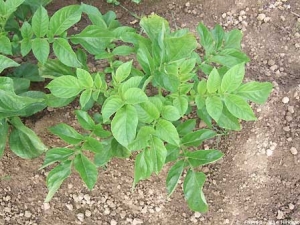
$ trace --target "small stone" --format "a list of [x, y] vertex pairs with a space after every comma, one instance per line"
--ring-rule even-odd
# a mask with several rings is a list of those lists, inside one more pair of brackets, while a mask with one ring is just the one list
[[292, 115], [295, 111], [294, 110], [294, 106], [288, 106], [288, 110]]
[[289, 102], [289, 98], [288, 97], [284, 97], [282, 100], [283, 103], [286, 104]]
[[274, 71], [278, 69], [278, 66], [276, 65], [274, 65], [270, 67], [270, 70], [274, 72]]
[[194, 216], [195, 218], [199, 218], [201, 215], [201, 213], [197, 212], [195, 212]]
[[117, 223], [113, 218], [110, 223], [110, 225], [117, 225]]
[[224, 224], [229, 224], [230, 223], [229, 219], [225, 219]]
[[297, 155], [298, 153], [298, 152], [296, 148], [295, 147], [291, 147], [290, 152], [292, 153], [290, 154]]
[[85, 216], [88, 217], [90, 217], [92, 213], [91, 212], [90, 210], [86, 210], [85, 212]]
[[24, 215], [26, 218], [30, 218], [32, 215], [33, 214], [29, 211], [25, 211]]
[[262, 21], [266, 18], [266, 15], [264, 14], [260, 14], [257, 16], [257, 20]]
[[269, 22], [271, 19], [270, 17], [265, 17], [264, 20], [265, 23]]
[[161, 208], [159, 207], [155, 207], [155, 211], [158, 212], [162, 211], [161, 210]]
[[4, 201], [8, 202], [9, 201], [11, 200], [11, 196], [7, 195], [4, 199]]
[[67, 209], [71, 211], [73, 210], [73, 205], [71, 204], [66, 204]]
[[268, 61], [268, 65], [271, 66], [275, 65], [275, 61], [271, 59], [271, 60]]
[[289, 132], [290, 131], [290, 127], [289, 126], [285, 126], [284, 128], [283, 126], [283, 130], [286, 132]]
[[292, 210], [295, 208], [294, 204], [290, 203], [289, 205], [289, 209]]
[[109, 215], [110, 213], [110, 211], [107, 207], [104, 212], [104, 215]]
[[140, 219], [136, 218], [132, 221], [132, 225], [144, 224], [142, 223], [144, 222]]
[[86, 201], [89, 202], [90, 202], [90, 196], [87, 194], [86, 194], [83, 196]]
[[83, 213], [79, 213], [76, 215], [79, 221], [83, 222], [84, 220], [84, 214]]
[[43, 209], [46, 210], [50, 209], [50, 204], [48, 203], [44, 203], [43, 205]]
[[273, 155], [273, 151], [271, 149], [267, 149], [266, 152], [267, 157], [268, 156], [272, 156]]
[[277, 219], [281, 220], [282, 219], [284, 218], [284, 213], [280, 210], [278, 210], [277, 215]]
[[283, 22], [284, 21], [286, 20], [284, 16], [280, 16], [280, 18]]
[[184, 5], [187, 7], [190, 7], [190, 2], [188, 2]]

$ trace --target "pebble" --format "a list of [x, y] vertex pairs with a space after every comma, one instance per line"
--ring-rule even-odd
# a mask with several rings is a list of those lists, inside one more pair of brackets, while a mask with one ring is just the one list
[[295, 147], [291, 147], [290, 150], [291, 154], [296, 155], [298, 154], [298, 152], [296, 148]]
[[289, 98], [288, 97], [284, 97], [282, 100], [283, 103], [286, 104], [289, 102]]
[[66, 204], [67, 209], [71, 211], [73, 210], [73, 205], [71, 204]]
[[292, 115], [294, 112], [294, 106], [288, 106], [288, 110]]
[[25, 211], [24, 217], [25, 215], [26, 218], [30, 218], [32, 215], [32, 213], [28, 211]]
[[273, 155], [273, 151], [271, 149], [267, 149], [266, 151], [266, 155], [269, 156]]
[[295, 208], [294, 204], [290, 203], [289, 205], [289, 209], [292, 210]]
[[201, 215], [201, 213], [197, 212], [195, 212], [194, 216], [196, 217], [194, 218], [199, 218]]
[[140, 219], [136, 218], [132, 221], [132, 225], [144, 224], [142, 223], [144, 222]]
[[84, 221], [84, 214], [82, 213], [78, 213], [77, 216], [78, 220], [82, 222]]
[[268, 63], [269, 66], [271, 66], [275, 65], [275, 61], [273, 60], [269, 60]]
[[262, 21], [266, 18], [266, 15], [264, 14], [260, 14], [257, 16], [257, 20]]
[[113, 218], [110, 223], [110, 225], [117, 225], [117, 223]]
[[274, 72], [274, 71], [278, 69], [278, 66], [276, 65], [272, 65], [270, 68], [270, 70]]
[[86, 210], [85, 212], [85, 216], [88, 217], [90, 217], [92, 214], [90, 210]]
[[50, 204], [48, 203], [44, 203], [43, 205], [43, 209], [46, 210], [50, 209]]
[[284, 213], [280, 210], [278, 210], [277, 215], [277, 219], [281, 220], [282, 219], [284, 218]]

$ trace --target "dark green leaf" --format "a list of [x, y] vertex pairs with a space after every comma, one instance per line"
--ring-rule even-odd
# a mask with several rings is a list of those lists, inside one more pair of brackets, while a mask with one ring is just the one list
[[256, 118], [251, 108], [246, 101], [242, 98], [236, 95], [231, 94], [227, 94], [225, 98], [225, 104], [230, 113], [234, 116], [238, 118], [243, 119], [247, 121], [256, 120]]
[[94, 138], [90, 137], [87, 137], [82, 147], [85, 150], [89, 150], [95, 153], [102, 153], [104, 149], [103, 148], [102, 143]]
[[231, 130], [235, 130], [237, 131], [241, 130], [241, 127], [238, 119], [231, 114], [226, 107], [225, 105], [223, 108], [223, 111], [217, 123], [220, 127]]
[[177, 126], [177, 130], [180, 136], [183, 136], [191, 132], [192, 132], [196, 125], [196, 119], [189, 119], [185, 121], [184, 122]]
[[25, 78], [31, 81], [35, 82], [44, 81], [44, 78], [39, 75], [39, 69], [37, 65], [36, 64], [26, 63], [22, 63], [22, 65], [15, 69], [14, 68], [13, 76], [16, 77]]
[[205, 140], [215, 137], [217, 134], [217, 133], [211, 130], [207, 129], [201, 129], [188, 134], [183, 137], [181, 143], [182, 144], [186, 146], [193, 146], [197, 147], [197, 146], [201, 145], [201, 143]]
[[50, 132], [58, 136], [63, 140], [68, 143], [74, 145], [79, 143], [84, 140], [84, 137], [80, 134], [73, 128], [66, 124], [62, 123], [60, 124], [59, 124], [49, 128]]
[[131, 155], [131, 151], [123, 146], [119, 143], [118, 142], [116, 139], [112, 139], [111, 144], [111, 148], [112, 156], [120, 158], [127, 158]]
[[75, 76], [75, 71], [71, 68], [60, 62], [59, 60], [55, 59], [48, 59], [46, 63], [46, 64], [43, 65], [39, 67], [40, 75], [43, 77], [47, 78], [54, 79], [57, 77], [59, 77], [65, 75], [71, 75]]
[[111, 123], [111, 128], [113, 135], [117, 141], [121, 144], [126, 147], [133, 141], [136, 135], [136, 131], [138, 123], [138, 115], [136, 110], [133, 106], [129, 105], [125, 105], [124, 107], [118, 110]]
[[43, 164], [41, 168], [40, 169], [44, 168], [56, 162], [62, 162], [66, 160], [76, 152], [72, 149], [66, 148], [53, 148], [49, 150], [46, 153], [45, 159]]
[[152, 160], [150, 156], [151, 154], [151, 150], [147, 149], [138, 154], [135, 160], [134, 175], [134, 181], [133, 186], [134, 186], [141, 180], [143, 180], [149, 178], [154, 170]]
[[55, 108], [60, 107], [61, 107], [65, 106], [72, 102], [75, 98], [77, 96], [70, 98], [60, 98], [55, 96], [51, 94], [47, 94], [46, 97], [45, 101], [47, 105], [47, 106]]
[[166, 184], [168, 193], [168, 196], [172, 195], [172, 194], [176, 188], [178, 184], [178, 182], [183, 172], [184, 168], [185, 161], [181, 160], [177, 162], [176, 162], [170, 169], [167, 176], [166, 180]]
[[9, 126], [5, 119], [1, 119], [3, 120], [0, 120], [0, 159], [2, 158], [6, 145], [6, 144], [8, 133]]
[[103, 138], [106, 138], [112, 135], [111, 134], [109, 131], [103, 129], [102, 125], [100, 124], [98, 124], [94, 127], [93, 132], [96, 136]]
[[47, 177], [47, 187], [49, 191], [45, 200], [45, 202], [49, 202], [52, 198], [63, 182], [71, 173], [71, 166], [72, 162], [71, 160], [67, 160], [54, 168], [49, 173]]
[[95, 126], [95, 122], [93, 120], [86, 111], [78, 110], [75, 111], [76, 117], [77, 119], [82, 128], [84, 128], [86, 130], [93, 130]]
[[197, 150], [199, 151], [189, 152], [184, 155], [189, 158], [187, 159], [192, 167], [197, 167], [203, 165], [209, 164], [214, 162], [218, 160], [223, 157], [224, 154], [221, 151], [217, 150]]
[[170, 145], [172, 144], [168, 144], [166, 145], [167, 153], [167, 154], [165, 162], [166, 163], [170, 162], [175, 161], [179, 158], [180, 150], [180, 148], [176, 146]]
[[205, 174], [201, 172], [194, 172], [193, 170], [189, 170], [185, 178], [183, 186], [184, 195], [190, 209], [194, 211], [205, 212], [208, 210], [208, 206], [204, 195], [202, 190], [205, 182], [206, 178]]
[[167, 149], [166, 149], [163, 141], [156, 137], [152, 136], [151, 135], [150, 142], [150, 148], [149, 150], [151, 154], [151, 160], [153, 164], [153, 169], [156, 174], [158, 174], [162, 169], [166, 159], [167, 153]]

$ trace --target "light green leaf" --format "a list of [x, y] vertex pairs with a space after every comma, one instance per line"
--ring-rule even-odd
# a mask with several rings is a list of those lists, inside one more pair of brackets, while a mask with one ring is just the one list
[[92, 76], [91, 77], [90, 73], [83, 69], [77, 68], [76, 70], [76, 74], [78, 78], [79, 84], [82, 88], [92, 88], [94, 84]]
[[76, 55], [71, 46], [66, 39], [62, 38], [56, 38], [54, 41], [53, 46], [53, 50], [58, 59], [64, 64], [70, 67], [81, 67], [82, 65], [79, 61]]
[[1, 53], [8, 55], [12, 55], [12, 46], [9, 38], [8, 37], [3, 35], [4, 36], [0, 36], [0, 53]]
[[164, 119], [171, 121], [177, 121], [181, 116], [177, 108], [173, 106], [169, 105], [164, 105], [162, 109], [162, 110], [161, 114]]
[[49, 19], [47, 11], [44, 7], [40, 6], [36, 11], [33, 16], [32, 19], [32, 29], [36, 37], [44, 37], [47, 33], [48, 31]]
[[192, 167], [196, 167], [212, 163], [218, 160], [224, 156], [224, 155], [221, 151], [212, 149], [210, 150], [200, 150], [192, 152], [188, 152], [184, 155], [188, 158], [188, 161]]
[[90, 89], [86, 89], [88, 90], [85, 90], [81, 93], [79, 101], [80, 102], [80, 106], [81, 108], [85, 108], [85, 107], [88, 103], [90, 101], [92, 94], [92, 90]]
[[66, 75], [56, 78], [49, 83], [46, 87], [46, 88], [50, 89], [51, 92], [54, 96], [64, 98], [70, 98], [78, 95], [83, 89], [79, 83], [78, 79], [73, 76], [69, 75]]
[[56, 162], [62, 162], [66, 160], [76, 152], [72, 149], [66, 148], [53, 148], [49, 150], [46, 153], [45, 159], [43, 164], [41, 168], [39, 169], [42, 169]]
[[240, 64], [239, 64], [229, 69], [225, 74], [222, 79], [221, 87], [221, 91], [224, 93], [226, 92], [231, 93], [237, 89], [241, 84], [244, 77], [245, 71], [245, 67], [244, 63]]
[[230, 113], [226, 107], [225, 105], [223, 108], [223, 111], [218, 121], [217, 120], [217, 124], [221, 127], [226, 129], [238, 131], [241, 130], [241, 127], [238, 119]]
[[37, 59], [37, 60], [43, 64], [45, 64], [48, 58], [50, 51], [50, 47], [48, 41], [46, 39], [36, 38], [32, 40], [32, 50], [34, 55]]
[[97, 136], [102, 138], [106, 138], [111, 136], [111, 132], [108, 131], [103, 129], [102, 125], [101, 124], [97, 124], [97, 126], [96, 124], [93, 130], [93, 133]]
[[135, 105], [135, 107], [137, 111], [139, 120], [142, 122], [146, 123], [150, 123], [154, 120], [159, 118], [160, 114], [156, 106], [156, 105], [149, 101], [148, 101]]
[[5, 69], [11, 67], [16, 67], [20, 65], [11, 59], [5, 56], [1, 55], [0, 56], [0, 73]]
[[25, 21], [22, 26], [21, 29], [21, 34], [24, 39], [31, 39], [33, 35], [33, 31], [31, 25], [26, 21]]
[[160, 33], [163, 29], [167, 29], [165, 30], [169, 31], [169, 26], [168, 21], [163, 18], [159, 16], [154, 14], [147, 17], [143, 17], [140, 22], [140, 26], [142, 27], [149, 38], [153, 41], [157, 39]]
[[151, 155], [151, 150], [147, 149], [137, 155], [135, 160], [134, 175], [134, 181], [133, 186], [134, 186], [141, 180], [143, 180], [149, 178], [154, 170]]
[[181, 161], [176, 162], [170, 169], [167, 176], [166, 180], [166, 184], [168, 193], [168, 197], [169, 195], [170, 197], [176, 188], [178, 184], [178, 182], [183, 172], [184, 168], [184, 164], [185, 164], [184, 160], [179, 160]]
[[81, 127], [85, 129], [86, 130], [93, 130], [95, 126], [95, 122], [93, 120], [86, 111], [81, 110], [77, 110], [75, 111], [76, 117]]
[[198, 83], [197, 87], [197, 91], [200, 95], [204, 95], [206, 93], [207, 89], [207, 82], [206, 80], [202, 80]]
[[78, 154], [75, 158], [74, 161], [74, 165], [75, 169], [79, 174], [80, 176], [87, 186], [89, 190], [92, 190], [97, 181], [98, 175], [98, 171], [96, 165], [87, 158], [87, 157], [82, 154]]
[[159, 119], [156, 125], [156, 135], [163, 140], [173, 145], [178, 146], [180, 141], [178, 133], [175, 127], [172, 123], [168, 121], [163, 119]]
[[153, 171], [157, 174], [161, 171], [165, 162], [167, 154], [167, 149], [166, 149], [163, 141], [156, 137], [151, 135], [150, 142], [150, 147], [149, 151], [151, 152], [151, 156], [153, 165]]
[[48, 128], [50, 131], [50, 132], [58, 136], [67, 143], [75, 145], [78, 144], [84, 140], [84, 137], [80, 134], [72, 127], [66, 124], [62, 123]]
[[219, 74], [216, 68], [214, 68], [209, 75], [207, 82], [207, 89], [208, 93], [215, 93], [219, 88], [221, 84], [221, 79]]
[[195, 130], [196, 123], [196, 119], [189, 119], [185, 121], [178, 125], [176, 128], [180, 136], [183, 136], [193, 131], [194, 128]]
[[111, 148], [112, 156], [114, 157], [123, 158], [127, 158], [131, 155], [131, 151], [127, 148], [121, 145], [116, 139], [112, 139], [111, 144]]
[[262, 104], [266, 102], [272, 90], [273, 86], [271, 83], [267, 82], [259, 83], [261, 82], [257, 82], [253, 81], [255, 82], [251, 82], [241, 85], [236, 91], [236, 95], [238, 95], [254, 102], [260, 104]]
[[173, 101], [173, 104], [178, 110], [181, 116], [183, 116], [186, 112], [188, 108], [189, 103], [188, 102], [188, 97], [185, 95], [181, 95], [177, 96]]
[[8, 134], [9, 126], [6, 120], [5, 119], [1, 119], [3, 120], [0, 120], [0, 159], [2, 158], [6, 145]]
[[26, 38], [22, 40], [21, 43], [21, 53], [24, 58], [31, 50], [32, 48], [32, 43], [30, 39], [26, 39]]
[[138, 123], [138, 117], [136, 109], [133, 106], [129, 105], [125, 105], [124, 107], [118, 110], [111, 123], [111, 128], [113, 135], [117, 141], [121, 144], [126, 147], [133, 141], [136, 135], [136, 131]]
[[147, 96], [144, 92], [144, 91], [139, 88], [129, 88], [129, 89], [125, 91], [123, 98], [124, 98], [126, 104], [137, 104], [142, 103], [148, 101], [148, 97]]
[[55, 168], [50, 171], [47, 177], [47, 187], [49, 191], [48, 192], [45, 202], [49, 202], [52, 198], [63, 182], [71, 173], [71, 167], [72, 161], [70, 160], [68, 160], [55, 167]]
[[81, 14], [82, 12], [79, 5], [71, 5], [64, 7], [55, 12], [53, 16], [51, 17], [49, 25], [49, 35], [51, 36], [60, 35], [76, 23], [81, 19]]
[[249, 62], [250, 60], [248, 56], [244, 53], [239, 50], [235, 49], [224, 49], [221, 51], [216, 55], [211, 58], [210, 59], [209, 61], [217, 63], [225, 66], [229, 68], [230, 68], [238, 64], [245, 63]]
[[236, 95], [231, 94], [227, 94], [225, 98], [225, 104], [227, 108], [232, 115], [236, 117], [247, 121], [256, 120], [256, 118], [251, 108], [246, 101], [242, 98]]
[[200, 42], [203, 47], [205, 50], [206, 55], [210, 55], [214, 50], [214, 42], [213, 37], [209, 30], [203, 25], [205, 24], [200, 23], [197, 27], [197, 31], [200, 37]]
[[113, 95], [108, 98], [107, 98], [103, 104], [102, 110], [103, 122], [107, 122], [111, 116], [121, 108], [124, 104], [123, 100], [118, 96], [117, 95]]
[[95, 25], [106, 30], [107, 26], [99, 9], [91, 5], [86, 5], [88, 4], [81, 3], [81, 7], [83, 12], [86, 13], [93, 25]]
[[223, 103], [221, 99], [217, 96], [208, 96], [205, 102], [207, 111], [210, 116], [216, 121], [218, 121], [221, 116], [223, 108]]
[[124, 46], [119, 46], [113, 49], [112, 53], [115, 55], [125, 56], [129, 55], [134, 52], [134, 48], [131, 48], [133, 47], [122, 45]]
[[116, 71], [115, 80], [119, 83], [121, 83], [123, 81], [130, 75], [132, 66], [132, 59], [131, 61], [124, 63], [120, 66], [118, 67]]
[[138, 132], [137, 136], [135, 140], [129, 144], [128, 149], [132, 150], [130, 151], [141, 150], [149, 146], [149, 141], [151, 137], [151, 135], [154, 135], [155, 133], [155, 131], [153, 127], [147, 126], [142, 126]]
[[183, 187], [184, 195], [190, 209], [194, 211], [205, 212], [207, 212], [208, 208], [208, 206], [204, 195], [202, 190], [205, 182], [206, 178], [205, 174], [201, 172], [194, 172], [194, 171], [190, 169], [187, 174], [184, 181]]
[[147, 47], [143, 44], [139, 45], [139, 48], [137, 52], [137, 59], [139, 63], [147, 75], [150, 75], [154, 68], [154, 61]]
[[233, 48], [239, 50], [241, 49], [241, 43], [242, 37], [243, 35], [241, 31], [237, 29], [234, 29], [229, 32], [225, 34], [224, 43], [224, 48]]
[[10, 134], [9, 140], [10, 148], [15, 154], [22, 158], [27, 159], [33, 158], [38, 156], [40, 155], [47, 150], [47, 148], [42, 142], [38, 136], [36, 135], [34, 131], [27, 127], [23, 124], [19, 117], [15, 117], [11, 119], [10, 118], [10, 122], [14, 127], [14, 128]]
[[203, 141], [214, 137], [218, 134], [216, 132], [208, 129], [201, 129], [187, 134], [182, 138], [181, 143], [183, 145], [188, 146], [186, 147], [193, 146], [197, 147], [202, 144]]

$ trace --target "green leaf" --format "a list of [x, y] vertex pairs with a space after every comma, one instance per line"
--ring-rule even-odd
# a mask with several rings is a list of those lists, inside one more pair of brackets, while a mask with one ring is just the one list
[[230, 68], [238, 64], [245, 63], [249, 62], [250, 60], [248, 56], [244, 53], [239, 50], [235, 49], [224, 49], [217, 54], [219, 55], [216, 55], [209, 59], [210, 62], [214, 62], [225, 66], [229, 68]]
[[81, 134], [80, 134], [73, 128], [66, 124], [62, 123], [57, 125], [56, 125], [49, 128], [50, 132], [58, 136], [63, 140], [68, 143], [73, 145], [78, 144], [85, 139], [84, 138]]
[[189, 103], [188, 102], [188, 97], [185, 95], [181, 95], [177, 96], [173, 101], [173, 104], [178, 110], [181, 116], [183, 116], [187, 111]]
[[92, 76], [91, 77], [90, 73], [83, 69], [77, 68], [76, 70], [76, 74], [78, 78], [79, 84], [82, 88], [92, 88], [94, 84]]
[[95, 25], [106, 30], [107, 26], [100, 11], [95, 7], [91, 5], [86, 5], [88, 4], [81, 3], [82, 12], [86, 13], [93, 25]]
[[32, 48], [32, 43], [30, 39], [23, 39], [21, 42], [21, 53], [24, 58], [31, 50]]
[[173, 106], [169, 105], [164, 105], [162, 109], [162, 110], [161, 114], [164, 119], [171, 121], [177, 121], [181, 116], [177, 108]]
[[207, 129], [202, 129], [190, 133], [184, 136], [181, 141], [181, 144], [187, 146], [187, 147], [191, 146], [195, 146], [196, 147], [202, 144], [203, 141], [214, 137], [218, 134], [217, 133], [211, 130]]
[[50, 51], [50, 47], [48, 41], [46, 39], [36, 38], [32, 40], [32, 50], [34, 55], [37, 59], [37, 60], [43, 64], [45, 64], [48, 58]]
[[164, 144], [163, 141], [158, 138], [154, 136], [151, 136], [150, 141], [150, 147], [149, 151], [151, 152], [151, 156], [153, 165], [153, 169], [156, 174], [158, 174], [162, 169], [166, 159], [167, 153], [167, 149], [166, 149]]
[[103, 146], [100, 141], [96, 140], [96, 139], [91, 137], [87, 137], [82, 147], [82, 149], [91, 151], [98, 154], [103, 153], [104, 148], [103, 147]]
[[115, 55], [126, 56], [132, 54], [130, 53], [134, 53], [134, 48], [128, 46], [122, 45], [124, 46], [119, 46], [112, 50], [114, 51], [112, 51], [113, 55]]
[[1, 55], [0, 56], [0, 73], [5, 69], [11, 67], [16, 67], [20, 65], [11, 59], [5, 56]]
[[238, 119], [231, 114], [226, 107], [225, 105], [223, 108], [223, 111], [218, 121], [217, 120], [217, 124], [221, 127], [226, 129], [238, 131], [241, 130], [241, 127]]
[[86, 130], [93, 130], [95, 126], [95, 122], [93, 120], [86, 111], [78, 110], [75, 111], [76, 117], [81, 127], [85, 129]]
[[196, 119], [189, 119], [185, 121], [177, 126], [177, 130], [180, 136], [183, 136], [188, 134], [188, 133], [192, 132], [196, 125]]
[[39, 169], [42, 169], [56, 162], [61, 162], [65, 161], [76, 152], [72, 149], [66, 148], [52, 148], [46, 152], [45, 160], [41, 168]]
[[159, 16], [154, 14], [147, 17], [143, 17], [140, 22], [140, 25], [144, 30], [147, 35], [152, 41], [157, 39], [160, 33], [163, 29], [167, 29], [165, 30], [169, 31], [169, 26], [168, 21], [167, 21], [163, 18]]
[[56, 79], [54, 78], [60, 77], [64, 75], [71, 75], [75, 76], [76, 75], [74, 70], [71, 68], [62, 63], [57, 59], [48, 59], [46, 63], [47, 64], [41, 65], [39, 67], [40, 75], [45, 78]]
[[33, 16], [32, 19], [32, 29], [36, 37], [44, 37], [47, 33], [48, 31], [49, 19], [47, 11], [44, 7], [40, 6], [36, 11]]
[[0, 160], [2, 157], [6, 146], [7, 138], [8, 134], [9, 126], [5, 119], [1, 119], [3, 120], [0, 120]]
[[118, 67], [116, 71], [115, 80], [119, 83], [121, 83], [123, 81], [130, 75], [132, 66], [132, 59], [131, 61], [124, 63], [120, 66]]
[[0, 53], [1, 53], [8, 55], [12, 55], [12, 46], [9, 38], [8, 37], [3, 35], [4, 36], [0, 36]]
[[193, 34], [189, 33], [188, 33], [183, 36], [179, 37], [173, 37], [165, 38], [164, 43], [165, 43], [166, 59], [167, 62], [171, 62], [184, 59], [185, 58], [190, 57], [192, 52], [196, 49], [197, 45], [196, 39], [195, 38]]
[[37, 65], [36, 64], [28, 63], [22, 63], [22, 65], [15, 69], [14, 70], [13, 75], [14, 77], [25, 78], [31, 81], [36, 82], [44, 81], [44, 77], [43, 79], [39, 74], [39, 69]]
[[47, 148], [42, 142], [36, 134], [30, 128], [26, 127], [18, 117], [13, 117], [15, 118], [10, 119], [10, 123], [14, 126], [14, 128], [10, 134], [9, 140], [10, 148], [16, 155], [22, 158], [27, 159], [33, 158], [38, 156], [40, 155], [47, 150]]
[[95, 55], [99, 54], [99, 52], [103, 51], [115, 38], [113, 33], [110, 31], [106, 29], [101, 29], [103, 28], [93, 25], [89, 25], [80, 33], [70, 37], [70, 41], [71, 40], [73, 44], [79, 44], [91, 54]]
[[62, 38], [56, 38], [54, 41], [53, 46], [53, 50], [58, 59], [64, 64], [70, 67], [81, 67], [82, 65], [79, 61], [76, 55], [71, 46], [66, 39]]
[[156, 106], [156, 105], [149, 101], [148, 101], [135, 105], [136, 111], [137, 110], [139, 121], [146, 123], [150, 123], [154, 120], [159, 118], [160, 114]]
[[154, 82], [158, 83], [160, 86], [167, 90], [172, 92], [176, 92], [180, 84], [180, 81], [178, 77], [174, 75], [170, 74], [167, 74], [163, 72], [158, 72], [157, 70], [154, 74]]
[[55, 96], [51, 94], [47, 94], [45, 98], [46, 98], [45, 101], [46, 105], [50, 107], [56, 108], [58, 107], [62, 107], [67, 105], [73, 101], [74, 101], [75, 97], [69, 98], [60, 98]]
[[53, 16], [51, 17], [49, 25], [49, 35], [51, 36], [60, 35], [76, 23], [81, 19], [81, 13], [82, 13], [79, 5], [71, 5], [62, 8], [55, 12]]
[[163, 140], [173, 145], [178, 146], [180, 141], [178, 133], [175, 127], [172, 123], [168, 121], [163, 119], [159, 119], [156, 125], [156, 135]]
[[45, 200], [45, 202], [49, 202], [52, 198], [63, 182], [71, 173], [71, 166], [72, 162], [71, 160], [67, 160], [54, 168], [49, 173], [47, 177], [47, 187], [49, 191]]
[[69, 75], [66, 75], [56, 78], [49, 83], [46, 87], [46, 88], [50, 89], [51, 92], [54, 96], [64, 98], [70, 98], [78, 95], [83, 89], [79, 83], [78, 79], [73, 76]]
[[29, 40], [31, 39], [33, 35], [33, 31], [31, 25], [26, 21], [25, 21], [22, 26], [20, 30], [21, 30], [21, 34], [24, 39], [29, 39]]
[[205, 174], [201, 172], [196, 172], [190, 169], [187, 174], [184, 181], [183, 187], [184, 195], [190, 209], [194, 211], [205, 212], [207, 212], [208, 208], [208, 206], [204, 195], [202, 190], [205, 182], [206, 178]]
[[244, 77], [245, 71], [245, 67], [243, 63], [241, 64], [239, 64], [229, 69], [225, 74], [222, 79], [221, 87], [221, 91], [224, 93], [226, 92], [231, 93], [237, 89], [241, 84]]
[[215, 42], [215, 48], [216, 50], [220, 49], [221, 46], [222, 48], [223, 41], [225, 34], [224, 30], [223, 30], [222, 26], [221, 26], [217, 24], [211, 32], [214, 40]]
[[142, 103], [148, 101], [148, 97], [147, 96], [144, 92], [144, 91], [139, 88], [129, 88], [129, 89], [125, 91], [123, 98], [124, 98], [126, 104], [137, 104]]
[[166, 163], [170, 162], [175, 161], [180, 157], [180, 148], [176, 146], [169, 144], [166, 145], [167, 153], [167, 154], [165, 162]]
[[259, 83], [261, 82], [257, 82], [253, 81], [255, 82], [250, 82], [242, 85], [235, 91], [237, 92], [236, 94], [247, 99], [259, 104], [262, 104], [266, 102], [272, 90], [273, 86], [271, 83], [267, 82]]
[[214, 50], [214, 42], [213, 37], [209, 30], [203, 25], [205, 24], [200, 23], [197, 27], [197, 31], [200, 37], [200, 42], [203, 47], [205, 50], [206, 55], [210, 55]]
[[212, 149], [213, 150], [200, 150], [192, 152], [188, 152], [184, 155], [188, 158], [188, 161], [192, 167], [196, 167], [212, 163], [218, 160], [224, 156], [224, 155], [221, 151]]
[[227, 94], [225, 98], [225, 104], [230, 113], [236, 117], [247, 121], [255, 120], [257, 119], [254, 114], [253, 111], [246, 101], [243, 98], [236, 95], [231, 94]]
[[155, 133], [155, 131], [153, 127], [147, 126], [143, 126], [143, 128], [142, 126], [138, 132], [137, 136], [135, 140], [129, 144], [128, 149], [132, 150], [130, 151], [141, 150], [145, 148], [150, 144], [148, 143], [151, 137], [151, 135], [154, 135]]
[[103, 141], [102, 143], [103, 149], [104, 150], [100, 153], [95, 154], [94, 158], [94, 162], [98, 168], [100, 166], [105, 166], [106, 163], [111, 159], [112, 155], [111, 145], [110, 141], [106, 142]]
[[170, 169], [167, 176], [166, 180], [166, 184], [168, 193], [168, 197], [169, 195], [170, 197], [176, 188], [178, 184], [180, 178], [183, 172], [184, 168], [184, 164], [185, 164], [184, 160], [179, 160], [181, 161], [176, 162]]
[[210, 116], [216, 121], [218, 121], [221, 116], [223, 108], [223, 103], [221, 99], [217, 96], [208, 96], [205, 102], [207, 111]]
[[85, 107], [89, 102], [91, 98], [92, 94], [92, 90], [90, 89], [86, 89], [88, 90], [85, 90], [81, 93], [80, 98], [80, 106], [82, 109], [85, 108]]
[[134, 186], [141, 180], [143, 180], [149, 178], [154, 170], [152, 160], [150, 154], [151, 156], [151, 150], [146, 149], [137, 155], [135, 160], [134, 175], [134, 181], [133, 186]]
[[129, 105], [125, 105], [124, 107], [118, 110], [111, 123], [111, 128], [113, 135], [117, 141], [121, 144], [126, 147], [133, 141], [136, 135], [136, 131], [138, 123], [138, 117], [136, 109], [133, 106]]
[[239, 50], [241, 49], [241, 44], [242, 36], [243, 36], [241, 31], [237, 29], [235, 29], [225, 34], [224, 43], [224, 48], [233, 48]]
[[13, 79], [9, 77], [5, 77], [1, 76], [0, 79], [0, 90], [7, 92], [14, 93], [14, 84]]
[[111, 116], [121, 108], [124, 104], [123, 100], [118, 96], [117, 95], [113, 95], [108, 98], [107, 98], [103, 104], [102, 109], [103, 122], [107, 122]]
[[74, 165], [75, 169], [79, 174], [80, 176], [87, 186], [89, 190], [92, 190], [97, 181], [98, 176], [98, 172], [97, 168], [94, 163], [90, 161], [87, 157], [82, 154], [79, 154], [75, 157], [74, 161]]
[[102, 125], [101, 124], [97, 124], [97, 126], [96, 124], [93, 130], [93, 133], [97, 136], [102, 138], [106, 138], [111, 136], [111, 133], [108, 131], [103, 129]]
[[197, 87], [197, 91], [200, 95], [204, 95], [206, 93], [207, 89], [207, 82], [206, 80], [202, 80], [198, 83]]
[[112, 156], [120, 158], [127, 158], [131, 155], [131, 151], [127, 148], [126, 148], [119, 143], [116, 139], [112, 139], [111, 144], [111, 148]]
[[137, 52], [137, 59], [139, 63], [147, 75], [150, 75], [153, 70], [155, 65], [154, 66], [154, 61], [147, 47], [143, 44], [139, 45], [139, 48]]
[[219, 74], [216, 68], [214, 68], [209, 75], [207, 82], [207, 89], [208, 93], [215, 93], [219, 88], [221, 84], [221, 79]]

